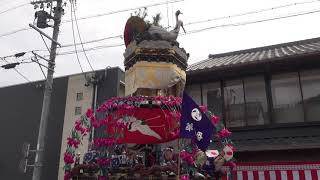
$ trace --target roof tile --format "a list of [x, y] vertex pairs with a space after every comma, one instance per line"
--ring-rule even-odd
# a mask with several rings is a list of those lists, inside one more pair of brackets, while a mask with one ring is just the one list
[[187, 69], [187, 71], [195, 71], [205, 69], [214, 69], [220, 67], [231, 67], [238, 64], [243, 63], [258, 63], [264, 61], [268, 61], [276, 59], [274, 58], [279, 58], [291, 56], [293, 57], [298, 55], [311, 53], [315, 53], [320, 52], [320, 37], [318, 38], [310, 39], [299, 41], [274, 45], [244, 50], [213, 55], [209, 55], [209, 58], [203, 61], [190, 65]]

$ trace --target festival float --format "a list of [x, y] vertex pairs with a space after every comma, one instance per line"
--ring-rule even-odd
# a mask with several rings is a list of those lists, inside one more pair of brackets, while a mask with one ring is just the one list
[[[198, 106], [187, 94], [183, 92], [186, 81], [186, 71], [189, 54], [179, 45], [177, 39], [181, 27], [184, 31], [182, 20], [177, 19], [182, 12], [176, 11], [176, 25], [174, 29], [169, 31], [159, 25], [160, 15], [155, 16], [152, 23], [145, 20], [146, 12], [129, 17], [125, 26], [124, 37], [126, 48], [124, 55], [125, 77], [125, 91], [126, 97], [115, 97], [107, 100], [95, 110], [90, 109], [76, 122], [67, 140], [67, 148], [64, 154], [65, 170], [64, 179], [154, 179], [217, 179], [231, 177], [230, 168], [234, 167], [233, 158], [234, 146], [229, 138], [231, 133], [225, 128], [219, 118], [202, 106]], [[88, 151], [83, 157], [84, 161], [80, 162], [80, 154], [76, 151], [82, 139], [94, 129], [103, 129], [103, 135], [94, 138]]]

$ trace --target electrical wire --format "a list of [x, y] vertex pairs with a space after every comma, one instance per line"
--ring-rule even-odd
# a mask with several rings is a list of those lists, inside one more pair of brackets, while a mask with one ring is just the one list
[[19, 8], [30, 4], [28, 3], [24, 3], [26, 4], [20, 4], [22, 5], [15, 6], [6, 10], [0, 12], [0, 14], [4, 14], [5, 13]]
[[[85, 49], [85, 51], [94, 51], [102, 49], [110, 48], [115, 47], [119, 47], [125, 45], [122, 43], [120, 44], [110, 45], [98, 46], [91, 48]], [[65, 51], [67, 52], [62, 52], [58, 54], [57, 55], [57, 56], [61, 56], [66, 55], [73, 54], [77, 53], [74, 51]], [[79, 52], [83, 52], [83, 50], [78, 51], [80, 50], [76, 51]]]
[[168, 3], [166, 3], [167, 17], [167, 22], [168, 24], [167, 23], [168, 27], [170, 27], [169, 18], [169, 5], [168, 0], [165, 1]]
[[81, 36], [79, 28], [78, 23], [77, 17], [75, 12], [74, 1], [71, 1], [71, 6], [73, 6], [73, 13], [75, 20], [76, 27], [77, 29], [78, 35], [81, 45], [83, 52], [88, 63], [93, 73], [94, 70], [90, 61], [85, 50], [83, 42]]
[[72, 10], [73, 12], [73, 7], [71, 4], [71, 14], [70, 12], [71, 16], [72, 31], [73, 37], [74, 47], [77, 60], [78, 63], [80, 67], [82, 73], [84, 73], [83, 68], [80, 61], [77, 49], [76, 41], [75, 36], [74, 26], [73, 19], [73, 15]]
[[[281, 5], [263, 9], [246, 12], [237, 14], [219, 17], [205, 20], [195, 21], [188, 23], [183, 24], [186, 26], [214, 21], [225, 19], [229, 19], [234, 17], [238, 17], [247, 15], [256, 14], [260, 13], [274, 10], [284, 8], [300, 5], [312, 3], [320, 2], [320, 0], [311, 0], [313, 1], [308, 1], [293, 3]], [[98, 17], [106, 15], [109, 15], [122, 12], [138, 9], [145, 6], [140, 6], [142, 7], [136, 7], [136, 8], [120, 10], [106, 13], [95, 15], [93, 15], [86, 17], [79, 18], [78, 20], [80, 20]], [[3, 37], [11, 35], [17, 33], [29, 30], [32, 28], [23, 28], [21, 29], [20, 29], [9, 32], [2, 34], [0, 34], [0, 38]], [[147, 6], [149, 7], [162, 5], [167, 3], [168, 2], [165, 2], [161, 3], [155, 3]], [[63, 23], [70, 22], [70, 20], [66, 20], [68, 21], [61, 22]], [[181, 1], [177, 1], [175, 2], [180, 2]], [[174, 2], [170, 2], [173, 3], [175, 3]]]
[[39, 59], [35, 56], [34, 62], [35, 60], [37, 64], [38, 64], [41, 71], [45, 79], [47, 79], [47, 78], [43, 69], [41, 65], [40, 64]]
[[13, 3], [14, 2], [21, 1], [19, 0], [10, 0], [6, 1], [1, 1], [3, 4], [0, 5], [2, 6]]
[[[78, 18], [78, 21], [94, 18], [110, 15], [120, 13], [134, 10], [138, 9], [147, 8], [155, 6], [163, 5], [169, 3], [169, 4], [174, 3], [181, 2], [185, 0], [172, 0], [172, 1], [156, 3], [155, 4], [151, 4], [143, 6], [142, 6], [131, 8], [120, 10], [113, 11], [99, 14], [91, 15], [83, 17]], [[70, 20], [66, 20], [61, 23], [67, 23], [72, 21]]]
[[[168, 3], [166, 2], [162, 2], [160, 3], [156, 3], [143, 6], [141, 6], [133, 8], [126, 9], [114, 11], [104, 13], [100, 14], [90, 15], [91, 16], [82, 17], [78, 18], [78, 21], [81, 20], [89, 19], [94, 18], [110, 15], [118, 13], [126, 12], [129, 11], [139, 9], [146, 7], [150, 7], [162, 5]], [[3, 37], [9, 36], [14, 34], [17, 33], [24, 31], [30, 30], [33, 28], [29, 28], [29, 27], [27, 28], [23, 28], [8, 32], [4, 33], [5, 34], [0, 34], [0, 38]], [[169, 1], [170, 4], [180, 2], [185, 0], [175, 0], [173, 1]], [[70, 20], [65, 20], [60, 23], [67, 23], [72, 21]]]
[[[16, 72], [28, 82], [31, 82], [27, 77], [20, 72], [15, 68], [13, 68], [15, 72]], [[7, 63], [11, 63], [4, 58], [0, 58], [3, 60], [7, 62]]]
[[42, 34], [40, 34], [41, 37], [49, 53], [50, 53], [50, 50]]
[[310, 0], [312, 1], [307, 1], [294, 3], [286, 4], [269, 8], [262, 9], [258, 10], [251, 11], [237, 14], [225, 16], [215, 18], [204, 20], [196, 21], [184, 24], [185, 26], [190, 25], [203, 23], [220, 20], [224, 19], [228, 19], [232, 18], [237, 17], [254, 14], [256, 14], [260, 13], [274, 10], [284, 8], [300, 5], [313, 3], [320, 2], [320, 0]]
[[[287, 18], [295, 17], [299, 16], [312, 14], [320, 12], [320, 8], [316, 10], [310, 11], [293, 14], [284, 16], [270, 18], [266, 19], [256, 20], [257, 21], [242, 22], [230, 24], [224, 24], [216, 26], [207, 27], [207, 28], [198, 29], [191, 31], [190, 31], [185, 34], [180, 34], [180, 36], [182, 36], [197, 33], [212, 29], [224, 27], [228, 27], [245, 25], [259, 23], [269, 21], [277, 20]], [[109, 48], [123, 46], [124, 44], [122, 43], [120, 44], [110, 45], [98, 46], [86, 49], [80, 50], [80, 51], [76, 49], [73, 51], [66, 51], [61, 53], [57, 53], [57, 56], [60, 56], [78, 53], [78, 52], [89, 51], [95, 51], [97, 50]], [[5, 58], [10, 57], [14, 57], [14, 55], [10, 55], [8, 56], [0, 57], [0, 59], [5, 60]], [[20, 61], [26, 61], [24, 60], [30, 59], [30, 57], [28, 58], [23, 59]], [[90, 42], [95, 42], [98, 40], [93, 40], [91, 41], [87, 41]], [[42, 50], [33, 50], [36, 51], [44, 51]], [[28, 51], [25, 53], [29, 53], [32, 51]], [[46, 57], [50, 56], [48, 55], [44, 56]], [[118, 36], [114, 36], [112, 37], [116, 37]], [[111, 37], [106, 37], [109, 38]], [[102, 38], [105, 39], [107, 38]]]
[[9, 36], [14, 34], [17, 33], [30, 30], [32, 28], [23, 28], [21, 29], [15, 30], [1, 34], [0, 37], [0, 38], [3, 37]]
[[288, 18], [311, 14], [318, 13], [320, 12], [320, 9], [316, 10], [310, 11], [298, 13], [290, 15], [288, 15], [277, 17], [270, 18], [258, 20], [246, 22], [234, 23], [229, 24], [225, 24], [214, 26], [204, 28], [191, 31], [190, 31], [185, 34], [181, 34], [181, 35], [185, 35], [190, 34], [197, 33], [208, 30], [213, 29], [224, 27], [239, 26], [245, 25], [258, 23], [277, 20]]
[[[272, 21], [282, 19], [300, 16], [312, 14], [320, 12], [320, 8], [316, 10], [310, 11], [293, 14], [284, 16], [270, 18], [266, 19], [256, 20], [257, 21], [242, 22], [229, 24], [225, 24], [214, 26], [209, 27], [200, 29], [193, 30], [186, 33], [187, 34], [182, 34], [181, 32], [180, 36], [182, 36], [197, 33], [208, 30], [212, 29], [225, 27], [238, 26], [252, 24], [264, 22], [268, 21]], [[84, 50], [86, 51], [90, 51], [108, 48], [121, 46], [125, 45], [122, 43], [120, 44], [110, 45], [98, 46], [86, 49]], [[122, 36], [120, 35], [116, 36], [106, 37], [105, 38], [93, 40], [85, 42], [83, 42], [83, 44], [88, 43], [92, 43], [102, 41], [102, 40], [120, 37]], [[82, 51], [76, 50], [72, 51], [68, 51], [56, 54], [58, 55], [62, 55], [73, 54], [77, 52], [83, 52], [83, 49]], [[14, 55], [8, 55], [10, 56], [6, 56], [0, 57], [1, 59], [9, 57], [14, 57]], [[72, 45], [64, 45], [66, 46], [62, 46], [62, 48], [67, 47], [69, 47]], [[48, 51], [46, 50], [32, 50], [35, 51]], [[30, 53], [33, 51], [26, 51], [26, 53]], [[28, 59], [30, 58], [26, 58], [21, 61]], [[60, 49], [62, 49], [61, 48], [57, 48]]]
[[[122, 35], [119, 35], [115, 36], [111, 36], [103, 38], [92, 40], [80, 43], [76, 43], [76, 45], [85, 44], [87, 44], [99, 42], [110, 39], [120, 38], [124, 37]], [[63, 45], [60, 47], [58, 48], [65, 48], [67, 47], [74, 46], [74, 44], [66, 44], [68, 45]]]

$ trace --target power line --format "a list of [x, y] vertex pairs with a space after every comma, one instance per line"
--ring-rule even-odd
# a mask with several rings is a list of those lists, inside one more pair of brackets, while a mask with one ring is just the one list
[[1, 14], [14, 10], [24, 6], [29, 5], [29, 3], [24, 3], [26, 4], [23, 4], [16, 6], [13, 7], [8, 9], [1, 12], [0, 13]]
[[[202, 23], [231, 18], [236, 17], [248, 15], [261, 13], [263, 12], [270, 11], [283, 8], [305, 4], [320, 2], [320, 0], [314, 0], [310, 1], [307, 1], [294, 3], [286, 4], [269, 8], [262, 9], [258, 10], [251, 11], [237, 14], [219, 17], [205, 20], [196, 21], [188, 23], [185, 23], [185, 26]], [[106, 13], [84, 17], [77, 19], [80, 20], [87, 19], [97, 17], [114, 14], [117, 13], [128, 11], [141, 8], [142, 7], [149, 7], [162, 5], [167, 3], [168, 2], [164, 2], [162, 3], [156, 3], [145, 6], [138, 7], [129, 9], [120, 10]], [[20, 29], [5, 33], [0, 35], [0, 38], [3, 37], [11, 35], [17, 33], [29, 30], [32, 28], [23, 28], [21, 29]], [[179, 1], [172, 1], [169, 3], [173, 3], [183, 1], [181, 0]], [[70, 20], [68, 20], [64, 22], [70, 22]], [[73, 46], [73, 44], [71, 45], [66, 45], [69, 46]]]
[[73, 12], [75, 20], [77, 30], [79, 39], [81, 44], [82, 49], [84, 53], [86, 59], [92, 71], [94, 71], [94, 70], [90, 61], [85, 51], [83, 43], [80, 32], [78, 24], [77, 16], [76, 15], [74, 5], [74, 1], [72, 1], [71, 3], [71, 7], [72, 5], [74, 10], [73, 11]]
[[[147, 8], [155, 6], [163, 5], [169, 3], [169, 4], [183, 1], [185, 0], [173, 0], [171, 1], [163, 2], [151, 4], [143, 6], [142, 6], [131, 8], [120, 10], [113, 11], [105, 13], [98, 14], [86, 16], [87, 17], [82, 17], [78, 18], [78, 21], [83, 20], [94, 18], [105, 16], [109, 15], [114, 14], [130, 11], [138, 9]], [[61, 22], [63, 23], [67, 23], [72, 21], [70, 20], [66, 20], [66, 21]]]
[[[120, 38], [124, 37], [121, 35], [116, 35], [118, 36], [113, 36], [97, 39], [88, 41], [80, 43], [76, 43], [76, 45], [85, 44], [87, 44], [99, 42], [110, 39]], [[74, 46], [74, 44], [66, 44], [68, 45], [63, 45], [59, 48], [65, 48], [67, 47]]]
[[165, 1], [168, 3], [166, 3], [167, 17], [167, 21], [168, 25], [167, 23], [168, 27], [170, 27], [169, 18], [169, 6], [168, 8], [169, 5], [168, 0]]
[[20, 29], [8, 32], [0, 35], [0, 39], [2, 37], [8, 36], [19, 32], [30, 30], [32, 28], [24, 28]]
[[320, 2], [320, 0], [313, 0], [311, 1], [307, 1], [294, 3], [286, 4], [269, 8], [262, 9], [258, 10], [251, 11], [237, 14], [225, 16], [215, 18], [204, 20], [196, 21], [184, 24], [186, 25], [184, 26], [190, 25], [204, 23], [214, 21], [225, 19], [229, 19], [231, 18], [243, 16], [247, 15], [256, 14], [260, 13], [274, 10], [294, 6], [305, 4], [316, 3], [316, 2]]
[[[15, 72], [16, 72], [28, 82], [31, 82], [29, 79], [20, 72], [15, 68], [13, 68]], [[3, 60], [7, 62], [7, 63], [11, 63], [9, 62], [4, 58], [0, 58]]]
[[[162, 5], [167, 3], [168, 2], [162, 2], [160, 3], [156, 3], [143, 6], [141, 6], [133, 8], [126, 9], [114, 11], [98, 14], [78, 18], [78, 21], [81, 20], [89, 19], [94, 18], [110, 15], [118, 13], [120, 13], [133, 10], [140, 9], [146, 7], [150, 7]], [[30, 28], [22, 28], [20, 29], [19, 29], [2, 34], [0, 34], [0, 38], [3, 37], [7, 36], [24, 31], [32, 29]], [[175, 0], [173, 1], [169, 1], [168, 3], [175, 3], [180, 2], [185, 0]], [[67, 20], [62, 22], [60, 23], [66, 23], [71, 22], [71, 20]]]
[[13, 3], [14, 2], [21, 1], [19, 0], [10, 0], [6, 1], [2, 1], [3, 4], [0, 5], [2, 6]]
[[79, 64], [80, 68], [82, 73], [84, 73], [81, 63], [79, 57], [77, 50], [77, 47], [75, 37], [74, 26], [73, 19], [73, 15], [72, 10], [73, 12], [73, 7], [71, 4], [71, 19], [72, 29], [73, 39], [75, 52], [78, 64]]
[[[186, 33], [186, 35], [189, 34], [197, 33], [208, 30], [218, 28], [225, 27], [238, 26], [252, 24], [264, 22], [276, 20], [288, 18], [295, 17], [299, 16], [312, 14], [320, 12], [320, 9], [319, 9], [317, 10], [316, 10], [304, 12], [299, 13], [290, 15], [283, 16], [270, 18], [266, 19], [259, 20], [246, 22], [235, 23], [219, 25], [215, 26], [213, 26], [201, 29], [190, 31]], [[180, 34], [183, 35], [185, 34]]]
[[[86, 49], [85, 50], [86, 52], [90, 51], [94, 51], [102, 49], [110, 48], [115, 47], [119, 47], [125, 45], [122, 43], [120, 44], [110, 45], [98, 46]], [[65, 51], [67, 52], [63, 52], [56, 55], [59, 56], [67, 55], [76, 53], [75, 52], [75, 51]], [[83, 50], [78, 51], [80, 50], [76, 51], [78, 52], [83, 52]]]
[[[299, 16], [312, 14], [320, 12], [320, 8], [319, 10], [310, 11], [306, 12], [303, 12], [295, 14], [277, 17], [270, 18], [266, 19], [259, 20], [247, 22], [242, 22], [229, 24], [225, 24], [214, 26], [209, 27], [195, 30], [187, 32], [186, 34], [180, 34], [180, 36], [192, 34], [201, 32], [212, 29], [226, 27], [238, 26], [252, 24], [270, 21], [282, 19]], [[120, 44], [110, 45], [98, 46], [82, 50], [67, 51], [60, 53], [57, 54], [57, 56], [61, 56], [65, 55], [74, 54], [78, 52], [88, 51], [92, 51], [109, 48], [122, 46], [125, 44], [121, 43]], [[12, 55], [8, 56], [0, 57], [2, 59], [5, 57], [12, 57], [15, 55]], [[95, 42], [98, 40], [93, 40], [91, 41], [87, 41], [90, 42]], [[22, 61], [29, 59], [31, 58], [26, 58], [21, 60]], [[33, 50], [36, 51], [47, 51], [45, 50]], [[111, 38], [109, 37], [105, 38], [102, 38], [104, 39]], [[25, 52], [28, 53], [32, 51], [30, 51]], [[97, 39], [100, 41], [102, 39]], [[116, 37], [118, 36], [114, 36], [112, 37]], [[48, 55], [44, 56], [47, 57]]]

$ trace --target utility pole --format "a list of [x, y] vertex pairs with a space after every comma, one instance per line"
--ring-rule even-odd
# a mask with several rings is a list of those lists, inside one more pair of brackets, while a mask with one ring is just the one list
[[[53, 32], [50, 51], [50, 58], [48, 63], [48, 67], [47, 78], [45, 84], [44, 96], [43, 101], [41, 117], [38, 136], [37, 143], [36, 154], [33, 172], [33, 175], [32, 180], [41, 180], [41, 173], [43, 168], [44, 160], [44, 154], [47, 134], [46, 133], [49, 117], [49, 113], [51, 100], [51, 96], [53, 88], [53, 76], [55, 64], [56, 53], [58, 36], [59, 32], [59, 28], [63, 11], [62, 4], [62, 0], [56, 0], [56, 6], [54, 9], [54, 15], [53, 19], [54, 21]], [[53, 2], [52, 0], [49, 0], [45, 1], [36, 1], [33, 3], [42, 3]]]

